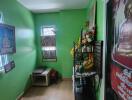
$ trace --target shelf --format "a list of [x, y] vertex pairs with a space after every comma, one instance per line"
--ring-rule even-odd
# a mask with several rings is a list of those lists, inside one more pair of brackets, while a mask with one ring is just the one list
[[77, 78], [82, 77], [88, 77], [96, 75], [96, 72], [86, 72], [82, 73], [73, 75]]
[[[83, 100], [87, 100], [87, 98], [93, 98], [95, 97], [94, 93], [92, 93], [95, 89], [95, 85], [97, 84], [94, 84], [95, 79], [95, 75], [97, 75], [97, 73], [93, 65], [95, 64], [93, 64], [94, 54], [94, 50], [95, 34], [93, 28], [90, 32], [90, 29], [86, 32], [84, 34], [83, 29], [82, 27], [81, 34], [80, 42], [79, 44], [74, 42], [74, 59], [73, 64], [74, 62], [73, 73], [74, 73], [73, 76], [73, 80], [75, 95], [75, 100]], [[81, 96], [80, 99], [77, 98], [79, 98], [78, 96], [78, 92]], [[94, 100], [96, 99], [92, 99], [90, 100]], [[88, 41], [93, 40], [90, 42]], [[93, 33], [93, 34], [91, 33], [92, 31]]]

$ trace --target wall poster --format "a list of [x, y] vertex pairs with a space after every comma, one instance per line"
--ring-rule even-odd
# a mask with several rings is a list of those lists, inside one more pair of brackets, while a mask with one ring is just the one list
[[15, 36], [15, 27], [9, 25], [1, 24], [0, 25], [0, 55], [5, 54], [9, 54], [10, 53], [11, 54], [16, 52]]
[[132, 100], [132, 0], [110, 0], [108, 1], [112, 1], [113, 9], [112, 8], [113, 16], [112, 14], [113, 25], [110, 27], [113, 27], [113, 33], [109, 33], [112, 34], [113, 34], [112, 41], [111, 59], [111, 84], [112, 88], [116, 93], [118, 96], [119, 100]]

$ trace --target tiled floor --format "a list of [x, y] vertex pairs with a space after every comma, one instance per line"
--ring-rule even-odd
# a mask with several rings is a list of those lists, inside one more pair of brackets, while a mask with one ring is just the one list
[[33, 87], [29, 90], [27, 94], [25, 94], [25, 96], [20, 100], [74, 100], [74, 97], [72, 89], [72, 81], [63, 81], [61, 82], [60, 82], [56, 84], [52, 85], [48, 87]]

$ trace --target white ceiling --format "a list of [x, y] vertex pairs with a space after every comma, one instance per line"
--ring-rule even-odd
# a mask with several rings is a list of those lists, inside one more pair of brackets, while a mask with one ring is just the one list
[[89, 0], [18, 0], [18, 2], [19, 2], [25, 7], [33, 12], [37, 13], [48, 12], [56, 12], [61, 10], [72, 9], [79, 9], [86, 8], [88, 1]]

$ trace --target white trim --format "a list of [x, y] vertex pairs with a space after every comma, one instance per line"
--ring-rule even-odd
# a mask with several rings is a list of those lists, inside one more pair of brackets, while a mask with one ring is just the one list
[[106, 1], [104, 0], [102, 1], [104, 8], [104, 10], [103, 17], [104, 15], [103, 19], [104, 17], [103, 22], [103, 28], [104, 26], [103, 33], [103, 42], [104, 40], [103, 45], [103, 65], [102, 72], [103, 76], [102, 83], [101, 89], [102, 87], [101, 91], [102, 91], [101, 95], [102, 99], [101, 97], [100, 100], [105, 100], [105, 74], [106, 60], [106, 52], [105, 54], [106, 50], [106, 45], [107, 45], [106, 41], [107, 43], [106, 38]]
[[16, 100], [20, 100], [23, 96], [24, 95], [24, 91], [22, 92], [17, 96]]
[[110, 1], [109, 0], [105, 0], [106, 4]]
[[[41, 36], [51, 36], [57, 35], [54, 33], [56, 33], [56, 29], [54, 25], [48, 25], [50, 26], [46, 25], [42, 25], [44, 26], [41, 26]], [[54, 29], [52, 34], [46, 34], [44, 35], [43, 30], [45, 28], [53, 28]]]
[[54, 47], [42, 47], [42, 50], [47, 51], [52, 51], [56, 50], [56, 47], [52, 46]]
[[0, 23], [4, 23], [4, 19], [3, 12], [0, 12]]

